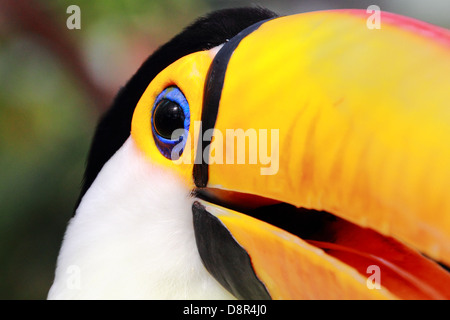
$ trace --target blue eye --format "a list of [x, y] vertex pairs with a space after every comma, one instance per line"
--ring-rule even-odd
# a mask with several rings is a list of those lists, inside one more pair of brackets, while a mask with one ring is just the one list
[[156, 99], [152, 111], [151, 123], [153, 135], [157, 146], [160, 152], [167, 158], [173, 160], [177, 160], [181, 155], [185, 146], [190, 124], [190, 117], [189, 104], [180, 89], [174, 86], [170, 86], [161, 92]]

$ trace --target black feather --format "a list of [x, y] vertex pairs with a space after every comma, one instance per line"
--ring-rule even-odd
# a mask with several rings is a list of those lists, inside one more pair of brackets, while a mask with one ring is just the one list
[[184, 56], [194, 52], [210, 49], [223, 43], [254, 23], [278, 16], [274, 12], [260, 7], [252, 8], [239, 8], [219, 10], [199, 19], [189, 26], [167, 43], [154, 52], [142, 65], [129, 81], [118, 93], [110, 109], [102, 116], [97, 127], [90, 149], [80, 195], [76, 204], [76, 208], [104, 165], [124, 143], [130, 135], [132, 116], [137, 103], [147, 87], [156, 75], [172, 63]]

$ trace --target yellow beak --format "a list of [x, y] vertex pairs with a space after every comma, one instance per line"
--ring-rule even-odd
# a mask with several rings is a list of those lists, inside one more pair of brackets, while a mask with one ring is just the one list
[[[446, 264], [450, 264], [450, 151], [448, 143], [450, 136], [450, 81], [450, 37], [448, 31], [385, 13], [381, 17], [381, 29], [369, 29], [366, 24], [367, 16], [358, 11], [312, 12], [267, 21], [241, 40], [228, 62], [211, 144], [204, 194], [233, 208], [241, 208], [252, 201], [257, 205], [281, 202], [304, 208], [325, 211], [337, 217], [335, 221], [321, 227], [321, 238], [315, 235], [308, 241], [251, 217], [205, 202], [201, 203], [208, 212], [219, 218], [236, 240], [249, 254], [256, 274], [273, 298], [450, 298], [450, 275], [431, 260], [426, 259], [415, 250]], [[371, 264], [381, 269], [382, 288], [374, 291], [367, 282]]]
[[[366, 11], [345, 10], [315, 12], [279, 18], [263, 22], [232, 39], [218, 51], [198, 52], [182, 58], [164, 70], [152, 81], [136, 107], [132, 127], [132, 137], [153, 163], [175, 172], [198, 197], [193, 207], [195, 231], [200, 254], [207, 269], [226, 287], [238, 297], [285, 299], [364, 299], [373, 298], [450, 299], [450, 273], [438, 264], [450, 265], [450, 123], [450, 32], [427, 24], [387, 13], [381, 13], [380, 29], [369, 29]], [[177, 86], [189, 101], [192, 144], [186, 146], [179, 164], [164, 157], [153, 142], [150, 112], [158, 95], [168, 86]], [[193, 128], [202, 117], [203, 131]], [[203, 135], [206, 129], [214, 130], [206, 140]]]

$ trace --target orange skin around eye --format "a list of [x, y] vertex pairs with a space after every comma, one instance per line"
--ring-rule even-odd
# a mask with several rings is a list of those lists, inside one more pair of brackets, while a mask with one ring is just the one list
[[[184, 181], [190, 189], [194, 188], [192, 174], [199, 131], [194, 132], [195, 128], [193, 124], [201, 119], [204, 83], [213, 55], [208, 51], [203, 51], [188, 55], [175, 62], [160, 73], [150, 84], [137, 104], [133, 117], [131, 134], [140, 149], [147, 155], [149, 160], [159, 166], [169, 168], [178, 175]], [[189, 132], [189, 137], [184, 152], [178, 161], [172, 161], [163, 156], [157, 148], [152, 135], [151, 122], [151, 112], [156, 98], [163, 90], [170, 86], [177, 86], [185, 96], [189, 104], [191, 121]]]

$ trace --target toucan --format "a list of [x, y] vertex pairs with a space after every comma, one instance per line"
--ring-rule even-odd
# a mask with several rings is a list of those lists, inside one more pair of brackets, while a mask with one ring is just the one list
[[80, 197], [66, 231], [57, 261], [54, 281], [47, 296], [51, 299], [450, 299], [450, 287], [450, 31], [394, 13], [380, 12], [379, 27], [371, 27], [367, 10], [347, 9], [309, 12], [285, 16], [258, 7], [219, 10], [200, 18], [152, 54], [118, 93], [111, 107], [99, 121], [89, 153]]

